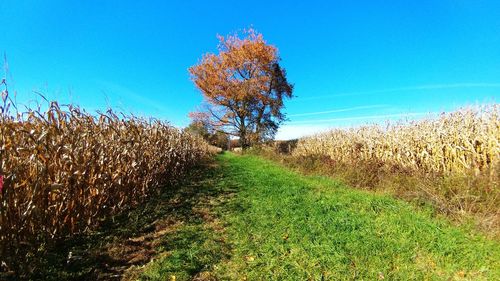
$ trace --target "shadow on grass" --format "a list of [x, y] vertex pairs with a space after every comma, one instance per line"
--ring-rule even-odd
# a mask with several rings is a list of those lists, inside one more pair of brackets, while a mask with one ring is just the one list
[[146, 276], [140, 277], [142, 271], [141, 266], [150, 262], [153, 258], [164, 263], [162, 273], [194, 277], [222, 259], [227, 258], [228, 247], [224, 242], [223, 234], [224, 229], [217, 217], [217, 210], [234, 195], [235, 189], [229, 188], [222, 178], [219, 168], [212, 162], [193, 169], [180, 185], [173, 187], [166, 187], [159, 196], [152, 196], [149, 200], [138, 207], [104, 222], [98, 231], [61, 241], [53, 249], [48, 249], [39, 266], [26, 278], [36, 280], [108, 280], [131, 279], [152, 279]]

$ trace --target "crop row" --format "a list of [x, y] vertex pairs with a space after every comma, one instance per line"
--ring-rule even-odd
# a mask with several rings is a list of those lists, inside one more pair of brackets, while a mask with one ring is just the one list
[[183, 132], [161, 121], [144, 119], [116, 114], [112, 111], [91, 115], [78, 107], [70, 106], [61, 107], [53, 101], [46, 111], [28, 109], [26, 113], [8, 114], [9, 102], [5, 93], [0, 118], [0, 241], [2, 261], [27, 253], [36, 251], [45, 241], [93, 229], [105, 219], [137, 204], [160, 189], [181, 179], [190, 168], [213, 151], [202, 139]]

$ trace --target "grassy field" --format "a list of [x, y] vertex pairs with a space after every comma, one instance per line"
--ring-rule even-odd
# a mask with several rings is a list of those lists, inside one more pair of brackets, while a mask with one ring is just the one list
[[445, 219], [436, 217], [432, 207], [420, 207], [389, 197], [351, 188], [327, 177], [304, 176], [269, 160], [256, 156], [226, 153], [217, 156], [215, 161], [192, 170], [180, 185], [163, 189], [162, 193], [136, 208], [104, 222], [101, 228], [89, 235], [71, 237], [48, 251], [42, 267], [26, 279], [37, 280], [279, 280], [498, 280], [500, 276], [500, 242], [486, 238], [471, 227], [453, 225]]
[[227, 153], [217, 157], [217, 167], [212, 169], [210, 178], [197, 185], [202, 190], [211, 190], [210, 196], [191, 207], [198, 215], [180, 223], [161, 238], [159, 253], [149, 264], [131, 270], [131, 276], [145, 280], [186, 280], [194, 278], [205, 280], [225, 279], [238, 280], [349, 280], [355, 279], [374, 280], [500, 280], [500, 242], [486, 238], [471, 228], [454, 226], [444, 219], [435, 217], [432, 208], [416, 208], [410, 204], [389, 197], [353, 189], [325, 177], [303, 176], [270, 161], [254, 156], [240, 156]]
[[497, 103], [478, 107], [463, 108], [456, 111], [413, 121], [405, 121], [389, 122], [385, 125], [376, 124], [350, 128], [340, 128], [292, 141], [279, 141], [257, 148], [255, 152], [304, 172], [330, 176], [343, 182], [352, 187], [386, 193], [403, 200], [424, 202], [431, 204], [441, 213], [460, 223], [473, 221], [477, 228], [491, 236], [500, 237], [500, 108]]

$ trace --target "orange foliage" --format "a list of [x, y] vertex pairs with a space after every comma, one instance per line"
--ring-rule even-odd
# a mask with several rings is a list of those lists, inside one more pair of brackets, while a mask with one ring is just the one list
[[277, 48], [265, 42], [262, 35], [250, 29], [243, 32], [245, 36], [241, 38], [236, 34], [225, 37], [218, 36], [220, 42], [218, 48], [219, 54], [205, 54], [199, 64], [189, 68], [192, 80], [205, 97], [206, 103], [203, 112], [193, 113], [191, 117], [198, 118], [203, 117], [206, 121], [219, 130], [238, 136], [242, 145], [247, 146], [253, 142], [257, 142], [274, 135], [279, 125], [285, 117], [281, 110], [283, 106], [283, 99], [292, 97], [293, 86], [287, 82], [285, 70], [280, 67]]

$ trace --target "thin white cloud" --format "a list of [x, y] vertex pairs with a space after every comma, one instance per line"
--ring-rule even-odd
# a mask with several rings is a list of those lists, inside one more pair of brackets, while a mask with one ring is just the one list
[[333, 110], [325, 111], [311, 112], [307, 113], [291, 114], [287, 116], [289, 117], [310, 116], [317, 115], [327, 114], [331, 113], [346, 112], [360, 110], [364, 109], [383, 108], [388, 106], [386, 105], [370, 105], [366, 106], [361, 106], [346, 108]]
[[286, 124], [310, 124], [330, 122], [345, 121], [366, 120], [381, 119], [385, 119], [399, 117], [397, 118], [414, 117], [423, 116], [433, 114], [430, 112], [417, 112], [413, 113], [404, 113], [394, 114], [374, 115], [364, 116], [348, 117], [342, 118], [320, 119], [311, 120], [295, 121], [289, 122]]
[[423, 90], [447, 89], [468, 88], [500, 88], [500, 83], [456, 83], [454, 84], [443, 84], [425, 85], [406, 87], [386, 89], [369, 91], [353, 92], [348, 92], [336, 94], [319, 96], [307, 97], [302, 98], [298, 97], [295, 101], [315, 100], [319, 99], [340, 97], [357, 96], [366, 95], [370, 95], [383, 93], [404, 92]]
[[289, 125], [285, 124], [280, 127], [276, 135], [275, 140], [287, 140], [294, 139], [311, 135], [322, 132], [325, 132], [331, 129], [331, 126], [327, 124], [323, 125]]
[[[326, 132], [334, 128], [347, 128], [367, 124], [363, 121], [375, 120], [380, 121], [410, 119], [426, 116], [431, 116], [438, 113], [436, 112], [414, 112], [412, 113], [384, 114], [376, 115], [361, 116], [341, 118], [336, 118], [313, 120], [309, 120], [290, 122], [285, 123], [280, 127], [276, 136], [276, 140], [286, 140], [299, 138], [312, 135], [319, 133]], [[342, 120], [341, 124], [334, 122], [338, 122]]]
[[[98, 81], [104, 88], [105, 92], [109, 92], [123, 99], [132, 100], [132, 101], [160, 112], [168, 112], [169, 110], [158, 101], [152, 99], [146, 96], [139, 94], [132, 90], [122, 85], [118, 84], [108, 81]], [[130, 105], [130, 102], [127, 104]]]

